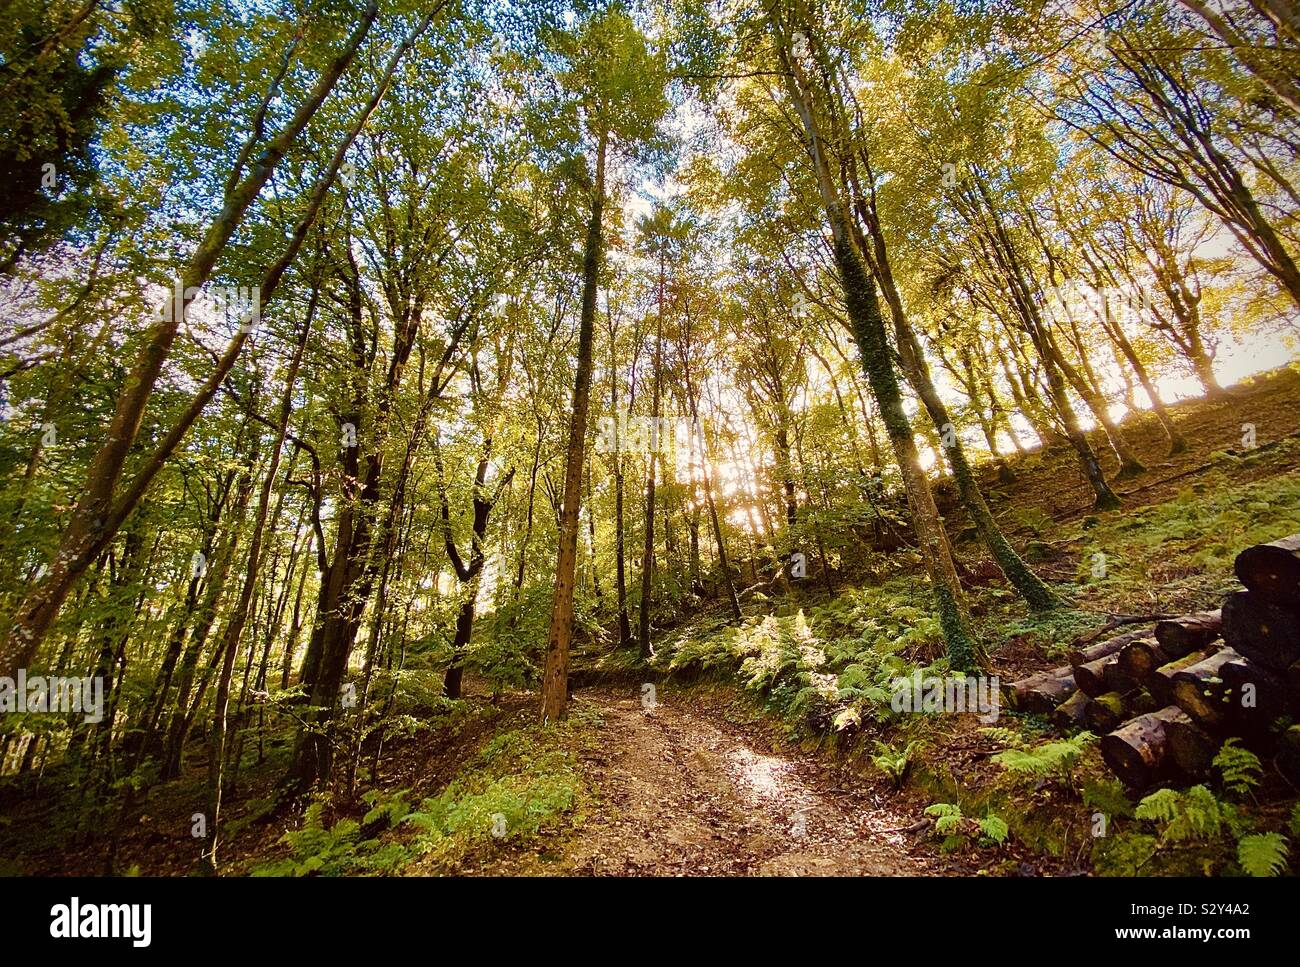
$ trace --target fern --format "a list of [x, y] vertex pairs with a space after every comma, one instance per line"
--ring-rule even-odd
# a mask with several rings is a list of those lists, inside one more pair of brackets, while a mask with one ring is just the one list
[[1243, 836], [1238, 842], [1237, 859], [1243, 870], [1253, 877], [1268, 877], [1277, 876], [1286, 869], [1286, 859], [1288, 852], [1287, 839], [1279, 833], [1267, 833]]
[[992, 761], [1002, 766], [1011, 773], [1041, 777], [1054, 776], [1066, 787], [1073, 787], [1073, 767], [1086, 746], [1096, 738], [1091, 732], [1083, 731], [1069, 739], [1045, 743], [1036, 747], [1008, 749], [992, 757]]
[[1289, 830], [1293, 835], [1300, 836], [1300, 802], [1297, 802], [1293, 807], [1289, 822]]
[[1213, 765], [1221, 772], [1224, 788], [1230, 793], [1239, 797], [1245, 797], [1258, 783], [1262, 768], [1260, 761], [1252, 752], [1239, 746], [1236, 737], [1226, 740], [1213, 760]]
[[[1280, 875], [1287, 867], [1288, 841], [1284, 835], [1276, 832], [1244, 835], [1249, 827], [1248, 822], [1231, 803], [1220, 800], [1205, 785], [1196, 785], [1184, 791], [1161, 789], [1143, 799], [1134, 813], [1137, 819], [1156, 822], [1161, 827], [1157, 848], [1172, 846], [1193, 848], [1179, 850], [1184, 859], [1198, 862], [1204, 875], [1210, 875], [1217, 855], [1227, 856], [1226, 850], [1236, 839], [1236, 860], [1241, 869], [1250, 876], [1267, 877]], [[1240, 750], [1230, 749], [1227, 756], [1221, 756], [1230, 766], [1224, 770], [1225, 776], [1233, 769], [1245, 769], [1247, 790], [1255, 774], [1248, 761], [1234, 758]]]
[[925, 808], [924, 814], [935, 817], [934, 832], [939, 835], [946, 835], [960, 831], [963, 815], [961, 808], [958, 804], [950, 803], [935, 803]]
[[979, 827], [985, 838], [998, 845], [1002, 844], [1007, 838], [1009, 831], [1007, 823], [995, 815], [991, 813], [979, 821]]
[[935, 803], [925, 808], [924, 813], [935, 818], [933, 833], [946, 838], [942, 846], [946, 850], [960, 848], [977, 835], [981, 846], [1002, 845], [1009, 835], [1009, 828], [1006, 822], [991, 812], [978, 821], [965, 817], [960, 805], [956, 803]]
[[1021, 735], [1016, 731], [1003, 727], [986, 727], [979, 730], [980, 734], [988, 738], [994, 742], [1007, 748], [1019, 749], [1024, 747], [1025, 743]]
[[1109, 780], [1092, 783], [1085, 783], [1083, 791], [1084, 805], [1096, 809], [1110, 817], [1132, 817], [1134, 809], [1133, 805], [1124, 794], [1123, 787], [1118, 781]]
[[[377, 840], [359, 841], [360, 825], [354, 820], [344, 818], [328, 829], [323, 825], [323, 804], [317, 800], [306, 809], [302, 828], [285, 833], [280, 841], [291, 847], [292, 855], [288, 858], [260, 865], [251, 871], [253, 876], [337, 876], [356, 871], [374, 868], [371, 863], [380, 845]], [[388, 869], [399, 865], [405, 854], [404, 850], [400, 854], [384, 853], [380, 865]]]
[[[1174, 820], [1179, 814], [1180, 807], [1183, 794], [1176, 790], [1168, 789], [1160, 789], [1144, 798], [1139, 804], [1135, 812], [1136, 818], [1146, 820], [1168, 823]], [[1205, 788], [1199, 786], [1195, 788]]]
[[1136, 876], [1142, 873], [1159, 849], [1159, 843], [1156, 837], [1136, 830], [1131, 830], [1096, 840], [1093, 855], [1094, 868], [1100, 876]]
[[1212, 791], [1203, 785], [1196, 785], [1182, 792], [1170, 789], [1161, 789], [1143, 799], [1134, 812], [1137, 819], [1154, 821], [1162, 825], [1162, 841], [1173, 843], [1192, 841], [1208, 841], [1218, 838], [1225, 828], [1234, 833], [1240, 829], [1240, 819], [1234, 807], [1219, 800]]
[[381, 790], [373, 790], [365, 794], [362, 799], [371, 808], [362, 818], [362, 825], [367, 826], [381, 818], [387, 818], [389, 826], [396, 826], [412, 809], [405, 799], [410, 790], [403, 789], [386, 796]]
[[886, 661], [873, 663], [853, 662], [838, 674], [835, 700], [852, 702], [835, 717], [835, 727], [839, 732], [848, 727], [859, 727], [865, 717], [878, 721], [884, 721], [892, 717], [890, 684], [896, 673], [895, 662]]
[[874, 745], [878, 753], [871, 757], [873, 763], [890, 778], [895, 788], [901, 787], [911, 766], [914, 753], [919, 745], [916, 741], [910, 742], [900, 750], [896, 749], [885, 743], [877, 740]]

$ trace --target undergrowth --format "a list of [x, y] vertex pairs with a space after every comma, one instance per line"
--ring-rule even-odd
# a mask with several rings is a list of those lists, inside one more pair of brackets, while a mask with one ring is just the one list
[[579, 808], [583, 787], [576, 756], [578, 744], [591, 741], [599, 718], [595, 711], [577, 705], [559, 726], [531, 725], [494, 735], [440, 793], [413, 803], [411, 790], [373, 791], [362, 797], [369, 810], [359, 819], [346, 816], [326, 825], [328, 800], [321, 799], [309, 805], [300, 828], [285, 833], [281, 840], [288, 854], [252, 868], [252, 876], [300, 876], [381, 875], [416, 870], [421, 873], [451, 872], [490, 850], [517, 847], [556, 827], [563, 816], [571, 827], [581, 824]]
[[[984, 729], [985, 759], [955, 772], [944, 749], [960, 730], [948, 715], [942, 729], [931, 716], [899, 714], [890, 707], [894, 682], [919, 669], [924, 676], [946, 674], [941, 632], [923, 575], [895, 577], [872, 587], [848, 588], [819, 603], [754, 602], [775, 613], [748, 616], [737, 628], [712, 617], [687, 627], [658, 650], [653, 665], [661, 672], [686, 679], [708, 677], [734, 681], [795, 737], [823, 739], [862, 735], [867, 741], [856, 746], [894, 788], [914, 785], [942, 801], [943, 841], [993, 844], [1009, 839], [1061, 860], [1083, 849], [1100, 873], [1166, 872], [1274, 875], [1289, 868], [1300, 823], [1288, 833], [1274, 817], [1263, 818], [1253, 799], [1258, 778], [1253, 755], [1229, 742], [1216, 760], [1218, 789], [1162, 790], [1132, 804], [1101, 763], [1094, 736], [1084, 731], [1065, 738], [1049, 736], [1045, 719], [1005, 714], [993, 729]], [[1111, 614], [1210, 607], [1231, 585], [1231, 562], [1242, 548], [1300, 530], [1300, 475], [1290, 471], [1241, 483], [1239, 473], [1289, 467], [1300, 457], [1300, 440], [1285, 439], [1260, 452], [1217, 452], [1210, 457], [1213, 467], [1162, 503], [1058, 524], [1041, 513], [1023, 512], [1015, 519], [1034, 534], [1026, 555], [1053, 578], [1067, 606], [1044, 613], [1030, 613], [1000, 582], [970, 590], [974, 627], [997, 665], [1007, 646], [1058, 663], [1072, 640], [1103, 625]], [[1007, 816], [1005, 835], [990, 838], [970, 816]]]

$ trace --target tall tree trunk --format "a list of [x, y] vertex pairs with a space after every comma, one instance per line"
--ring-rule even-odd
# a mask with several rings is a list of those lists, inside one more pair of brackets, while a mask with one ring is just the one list
[[[292, 673], [293, 663], [302, 626], [301, 615], [302, 611], [301, 607], [308, 574], [310, 567], [305, 562], [302, 571], [295, 594], [288, 637], [285, 643], [282, 659], [280, 685], [282, 691], [288, 688]], [[303, 553], [310, 555], [312, 542], [316, 539], [312, 533], [308, 538], [308, 544]]]
[[484, 441], [474, 480], [470, 554], [466, 563], [457, 549], [451, 528], [450, 509], [442, 479], [441, 459], [438, 468], [444, 538], [447, 552], [461, 585], [462, 602], [458, 614], [451, 661], [444, 676], [444, 696], [454, 699], [461, 697], [464, 655], [471, 639], [481, 571], [486, 561], [485, 541], [491, 512], [504, 488], [513, 476], [513, 468], [506, 473], [498, 483], [494, 495], [488, 496], [485, 491], [487, 472], [489, 468], [492, 442], [490, 437]]
[[[940, 439], [941, 452], [951, 467], [961, 501], [985, 545], [1008, 581], [1020, 596], [1035, 610], [1048, 610], [1059, 604], [1058, 599], [1016, 552], [993, 517], [966, 456], [963, 442], [934, 383], [920, 343], [910, 324], [894, 279], [885, 237], [876, 214], [873, 199], [859, 198], [858, 210], [867, 226], [874, 258], [872, 264], [893, 317], [895, 338], [903, 370], [924, 406]], [[989, 435], [990, 446], [996, 458], [995, 440]]]
[[619, 648], [627, 647], [632, 641], [627, 593], [624, 499], [624, 476], [622, 468], [622, 451], [616, 453], [614, 474], [615, 484], [615, 504], [616, 532], [615, 537], [618, 644]]
[[[618, 639], [616, 649], [628, 648], [632, 641], [627, 595], [625, 516], [625, 491], [624, 460], [621, 434], [615, 433], [615, 450], [611, 460], [615, 491], [615, 577]], [[618, 390], [619, 376], [617, 363], [616, 330], [611, 309], [607, 306], [610, 352], [610, 417], [616, 421], [621, 419]]]
[[319, 289], [313, 288], [302, 329], [287, 371], [277, 416], [268, 464], [261, 487], [251, 532], [245, 572], [239, 596], [227, 621], [223, 644], [224, 656], [215, 694], [209, 750], [207, 794], [208, 841], [204, 856], [213, 869], [217, 868], [227, 716], [234, 663], [261, 567], [263, 538], [274, 486], [278, 477], [283, 446], [293, 405], [293, 393], [316, 311]]
[[591, 464], [589, 460], [586, 470], [586, 498], [588, 506], [588, 532], [593, 595], [597, 609], [601, 607], [602, 595], [599, 578], [597, 556], [597, 540], [596, 515], [593, 497]]
[[233, 562], [253, 490], [251, 468], [241, 474], [235, 488], [233, 511], [229, 518], [229, 534], [207, 569], [208, 586], [178, 670], [175, 706], [169, 721], [160, 775], [164, 779], [176, 778], [182, 770], [184, 749], [198, 699], [191, 701], [199, 659], [216, 619], [217, 611], [225, 590], [228, 573]]
[[982, 177], [975, 176], [974, 182], [978, 191], [978, 198], [972, 192], [969, 199], [973, 207], [982, 206], [991, 225], [981, 224], [981, 230], [985, 232], [1009, 288], [1015, 310], [1042, 364], [1050, 396], [1064, 428], [1067, 438], [1075, 450], [1086, 478], [1095, 495], [1094, 507], [1099, 510], [1110, 510], [1120, 506], [1120, 500], [1109, 485], [1096, 455], [1086, 437], [1069, 396], [1069, 389], [1059, 363], [1061, 359], [1030, 291], [1015, 246], [1007, 232]]
[[605, 164], [608, 133], [602, 130], [599, 135], [593, 194], [584, 254], [583, 289], [579, 325], [578, 355], [567, 449], [564, 492], [552, 607], [543, 669], [541, 714], [542, 722], [557, 722], [566, 710], [569, 651], [572, 637], [574, 613], [573, 604], [580, 502], [591, 378], [594, 322], [603, 246], [602, 218], [605, 200]]
[[[512, 597], [513, 606], [508, 625], [512, 629], [517, 626], [521, 613], [521, 598], [526, 569], [527, 552], [531, 541], [535, 518], [535, 503], [540, 456], [544, 433], [544, 429], [539, 418], [537, 430], [537, 437], [532, 460], [526, 505], [525, 527], [519, 550]], [[620, 510], [622, 494], [620, 477], [618, 493]], [[619, 564], [622, 568], [622, 555], [620, 542]]]
[[641, 577], [641, 596], [639, 604], [638, 643], [640, 657], [644, 660], [651, 657], [650, 625], [653, 588], [655, 533], [656, 471], [663, 463], [660, 454], [663, 442], [660, 438], [660, 418], [661, 414], [664, 277], [663, 255], [661, 255], [658, 294], [658, 308], [655, 357], [652, 385], [652, 402], [650, 444], [647, 456], [647, 472], [645, 496], [644, 537]]
[[1115, 479], [1123, 479], [1139, 475], [1147, 469], [1131, 450], [1122, 431], [1109, 414], [1109, 409], [1105, 400], [1090, 381], [1068, 359], [1051, 329], [1043, 326], [1043, 339], [1047, 351], [1052, 354], [1055, 362], [1070, 384], [1084, 401], [1102, 428], [1120, 464]]
[[1183, 452], [1188, 448], [1187, 441], [1177, 429], [1159, 392], [1147, 368], [1137, 353], [1119, 321], [1110, 317], [1108, 309], [1103, 308], [1099, 317], [1103, 328], [1124, 360], [1128, 362], [1149, 400], [1153, 411], [1168, 441], [1171, 455]]
[[874, 285], [853, 239], [848, 211], [831, 176], [818, 123], [812, 112], [801, 70], [789, 54], [789, 39], [776, 16], [771, 23], [783, 65], [783, 82], [802, 124], [833, 240], [834, 256], [846, 302], [846, 306], [863, 365], [889, 435], [902, 476], [921, 551], [929, 576], [952, 667], [973, 670], [983, 663], [981, 650], [969, 634], [964, 598], [943, 526], [927, 479], [921, 466], [897, 379]]

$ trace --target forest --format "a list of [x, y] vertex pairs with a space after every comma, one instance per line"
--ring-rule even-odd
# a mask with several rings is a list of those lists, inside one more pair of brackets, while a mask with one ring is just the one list
[[1300, 856], [1300, 6], [1280, 0], [8, 0], [0, 38], [0, 876], [1293, 876]]

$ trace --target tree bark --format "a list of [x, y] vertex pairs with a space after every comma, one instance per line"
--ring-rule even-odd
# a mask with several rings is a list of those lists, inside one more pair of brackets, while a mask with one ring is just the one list
[[217, 869], [222, 798], [223, 764], [226, 736], [226, 720], [235, 655], [247, 620], [262, 561], [262, 543], [274, 485], [279, 474], [280, 461], [293, 404], [293, 392], [314, 319], [320, 289], [313, 288], [302, 329], [288, 368], [275, 426], [274, 436], [253, 522], [244, 577], [238, 598], [228, 618], [223, 643], [224, 657], [215, 695], [209, 749], [207, 796], [208, 841], [203, 855], [213, 869]]
[[782, 78], [803, 129], [833, 241], [834, 256], [845, 298], [849, 317], [869, 381], [886, 426], [904, 482], [921, 551], [929, 576], [952, 667], [959, 670], [978, 669], [983, 663], [983, 653], [968, 631], [965, 601], [931, 489], [920, 464], [908, 417], [905, 411], [874, 286], [852, 237], [848, 212], [831, 176], [819, 126], [810, 105], [800, 68], [790, 55], [785, 28], [775, 16], [771, 25], [783, 66]]
[[601, 130], [598, 139], [596, 168], [584, 255], [583, 290], [579, 324], [578, 356], [567, 450], [564, 493], [551, 615], [544, 661], [542, 685], [541, 719], [545, 723], [558, 721], [566, 710], [569, 651], [572, 638], [574, 613], [573, 602], [582, 471], [584, 459], [591, 377], [594, 321], [603, 248], [602, 218], [605, 200], [605, 167], [608, 133]]
[[662, 384], [663, 318], [664, 284], [664, 258], [661, 251], [660, 259], [656, 344], [652, 385], [652, 400], [650, 444], [647, 456], [647, 472], [645, 494], [644, 533], [638, 625], [638, 647], [641, 660], [648, 660], [653, 652], [650, 639], [651, 611], [653, 588], [655, 533], [656, 467], [662, 467], [660, 431]]
[[1170, 706], [1135, 718], [1118, 730], [1102, 737], [1100, 745], [1103, 758], [1111, 769], [1125, 785], [1138, 790], [1147, 788], [1157, 779], [1169, 773], [1173, 761], [1168, 740], [1167, 725], [1172, 722], [1190, 724], [1190, 719], [1178, 708]]

